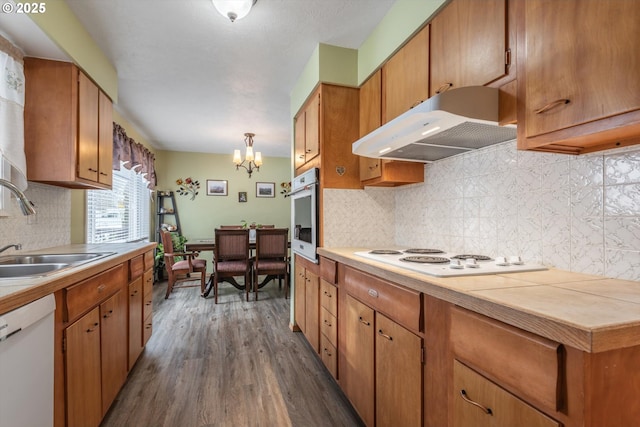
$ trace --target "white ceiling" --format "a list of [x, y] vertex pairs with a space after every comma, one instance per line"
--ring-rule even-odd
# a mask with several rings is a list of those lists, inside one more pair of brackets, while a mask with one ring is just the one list
[[[392, 6], [395, 0], [259, 0], [247, 17], [232, 23], [220, 15], [209, 0], [65, 0], [117, 70], [119, 89], [117, 109], [158, 149], [229, 154], [233, 148], [243, 147], [244, 132], [255, 132], [255, 148], [266, 156], [290, 157], [291, 141], [290, 93], [319, 42], [350, 48], [358, 48]], [[22, 46], [28, 55], [48, 56], [28, 46]]]

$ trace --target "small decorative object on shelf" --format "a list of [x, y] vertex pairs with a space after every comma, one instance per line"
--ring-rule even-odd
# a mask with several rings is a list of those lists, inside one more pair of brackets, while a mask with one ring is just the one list
[[176, 180], [176, 183], [179, 187], [177, 191], [178, 194], [181, 195], [191, 196], [189, 200], [194, 200], [197, 195], [198, 195], [198, 191], [200, 187], [200, 181], [194, 180], [190, 177], [184, 178], [184, 180], [180, 178]]

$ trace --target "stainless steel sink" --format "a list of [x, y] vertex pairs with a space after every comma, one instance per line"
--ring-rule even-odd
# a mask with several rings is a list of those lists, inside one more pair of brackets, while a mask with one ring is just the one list
[[11, 264], [40, 264], [61, 263], [72, 264], [93, 260], [110, 254], [112, 253], [67, 253], [65, 254], [24, 254], [26, 255], [19, 254], [0, 257], [0, 265]]
[[95, 252], [93, 253], [74, 253], [52, 254], [17, 254], [0, 257], [0, 278], [19, 278], [43, 276], [56, 272], [62, 269], [74, 267], [82, 264], [100, 259], [114, 254], [116, 252]]
[[61, 263], [41, 263], [39, 264], [10, 264], [0, 265], [0, 278], [12, 278], [36, 276], [46, 275], [47, 274], [67, 267], [71, 264]]

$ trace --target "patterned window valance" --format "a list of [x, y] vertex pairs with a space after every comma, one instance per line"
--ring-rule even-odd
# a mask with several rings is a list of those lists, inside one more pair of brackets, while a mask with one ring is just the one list
[[147, 186], [151, 189], [154, 189], [157, 183], [154, 164], [155, 156], [146, 148], [142, 144], [135, 142], [135, 140], [127, 136], [126, 131], [118, 124], [114, 122], [113, 125], [113, 170], [120, 170], [121, 161], [127, 169], [136, 168], [135, 170], [141, 174], [146, 174], [146, 178], [149, 182]]

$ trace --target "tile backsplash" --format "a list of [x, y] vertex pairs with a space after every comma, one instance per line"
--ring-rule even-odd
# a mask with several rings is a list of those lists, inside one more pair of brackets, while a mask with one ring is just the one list
[[[11, 204], [5, 212], [8, 216], [0, 217], [0, 247], [10, 244], [22, 243], [22, 251], [33, 250], [56, 246], [70, 244], [71, 214], [71, 190], [53, 186], [29, 182], [25, 195], [34, 203], [37, 213], [32, 216], [23, 216], [15, 199], [11, 197]], [[3, 254], [10, 254], [15, 250], [11, 249]]]
[[389, 244], [439, 248], [455, 252], [473, 252], [496, 256], [521, 255], [524, 260], [572, 271], [640, 281], [640, 149], [634, 147], [578, 156], [518, 151], [515, 140], [442, 160], [425, 166], [425, 182], [393, 189], [337, 190], [324, 190], [324, 242], [327, 247], [353, 246], [382, 247]]

